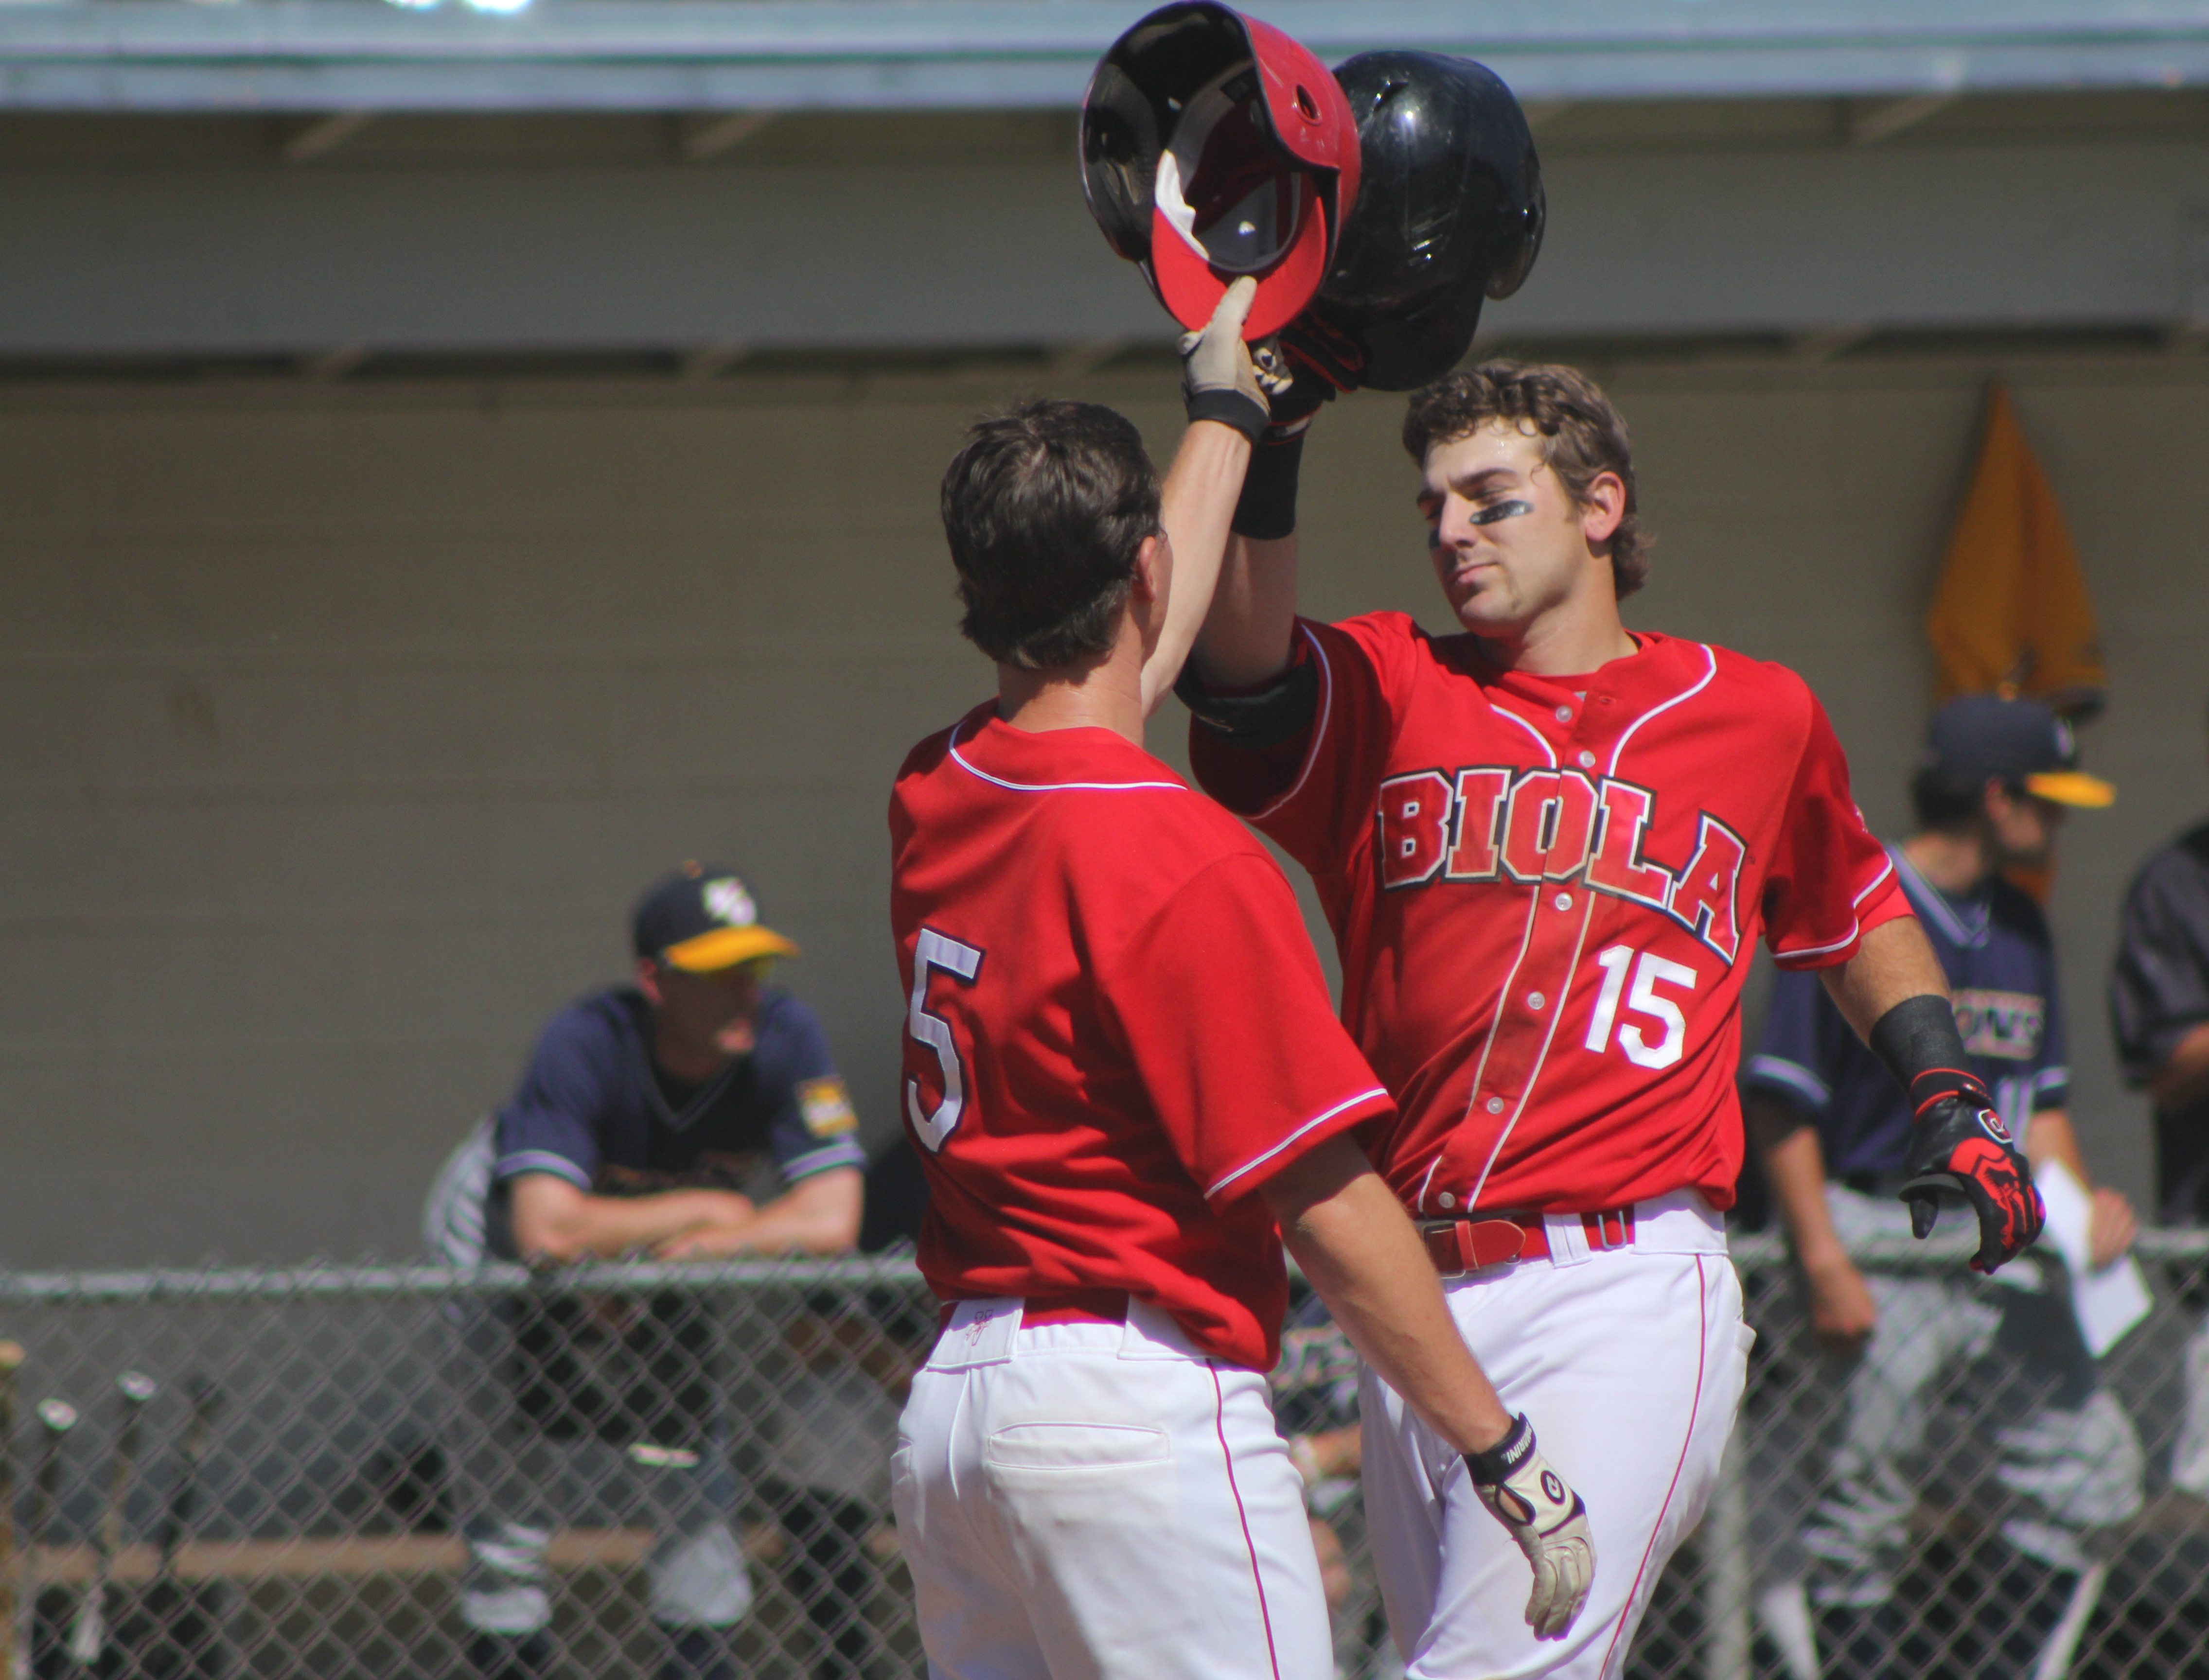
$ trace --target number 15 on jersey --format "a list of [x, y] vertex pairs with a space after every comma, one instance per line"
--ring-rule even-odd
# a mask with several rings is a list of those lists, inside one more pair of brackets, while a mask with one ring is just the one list
[[960, 1121], [966, 1100], [966, 1079], [950, 1023], [927, 1009], [928, 992], [932, 971], [939, 969], [971, 986], [977, 979], [984, 952], [925, 927], [919, 934], [913, 957], [913, 976], [907, 1023], [908, 1036], [934, 1053], [940, 1069], [943, 1096], [932, 1111], [925, 1106], [918, 1079], [909, 1077], [905, 1082], [906, 1113], [917, 1135], [931, 1152], [940, 1152]]

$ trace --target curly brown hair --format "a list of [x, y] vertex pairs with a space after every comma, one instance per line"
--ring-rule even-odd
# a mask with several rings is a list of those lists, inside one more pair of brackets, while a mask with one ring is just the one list
[[1454, 372], [1413, 393], [1403, 427], [1403, 443], [1415, 461], [1423, 464], [1430, 447], [1470, 435], [1491, 421], [1503, 420], [1542, 440], [1543, 457], [1575, 505], [1585, 506], [1590, 487], [1600, 473], [1613, 472], [1625, 487], [1624, 512], [1608, 543], [1616, 595], [1622, 600], [1643, 586], [1648, 576], [1647, 541], [1639, 527], [1636, 486], [1627, 424], [1598, 386], [1573, 368], [1497, 360]]

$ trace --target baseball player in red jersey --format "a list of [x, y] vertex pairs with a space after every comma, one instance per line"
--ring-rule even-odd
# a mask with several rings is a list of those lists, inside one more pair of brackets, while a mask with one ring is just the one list
[[1451, 375], [1414, 396], [1405, 428], [1436, 573], [1465, 633], [1434, 637], [1399, 613], [1322, 626], [1295, 616], [1294, 495], [1299, 426], [1277, 427], [1250, 469], [1228, 559], [1183, 692], [1198, 716], [1191, 751], [1201, 781], [1310, 870], [1343, 957], [1343, 1018], [1399, 1107], [1374, 1157], [1427, 1239], [1455, 1319], [1508, 1406], [1540, 1417], [1546, 1443], [1586, 1493], [1601, 1564], [1587, 1610], [1564, 1641], [1538, 1646], [1511, 1615], [1505, 1556], [1443, 1445], [1381, 1372], [1365, 1379], [1363, 1463], [1375, 1552], [1394, 1635], [1414, 1680], [1548, 1674], [1616, 1676], [1664, 1562], [1702, 1513], [1740, 1401], [1749, 1340], [1721, 1225], [1743, 1153], [1736, 1077], [1740, 990], [1760, 936], [1782, 966], [1821, 969], [1843, 1011], [1911, 1090], [1918, 1110], [1906, 1194], [1923, 1235], [1942, 1197], [1964, 1197], [1982, 1221], [1981, 1265], [1999, 1265], [2037, 1232], [2040, 1210], [2024, 1165], [1961, 1055], [1941, 971], [1850, 796], [1845, 759], [1815, 698], [1792, 672], [1696, 642], [1622, 627], [1617, 602], [1644, 579], [1626, 428], [1602, 393], [1574, 370], [1496, 363]]
[[1522, 1558], [1514, 1617], [1548, 1638], [1567, 1631], [1594, 1569], [1583, 1507], [1466, 1353], [1415, 1232], [1351, 1136], [1393, 1115], [1389, 1098], [1334, 1018], [1286, 880], [1242, 826], [1141, 749], [1144, 719], [1170, 687], [1207, 604], [1264, 399], [1237, 331], [1251, 289], [1240, 284], [1186, 351], [1191, 423], [1162, 495], [1132, 425], [1104, 408], [1036, 402], [977, 425], [944, 479], [943, 511], [972, 639], [999, 663], [999, 695], [912, 750], [891, 801], [894, 923], [909, 999], [903, 1101], [932, 1189], [918, 1260], [948, 1310], [945, 1329], [903, 1415], [892, 1481], [932, 1675], [948, 1680], [1191, 1680], [1331, 1674], [1327, 1615], [1297, 1473], [1273, 1424], [1262, 1374], [1277, 1359], [1286, 1241], [1350, 1335], [1450, 1454], [1465, 1460]]

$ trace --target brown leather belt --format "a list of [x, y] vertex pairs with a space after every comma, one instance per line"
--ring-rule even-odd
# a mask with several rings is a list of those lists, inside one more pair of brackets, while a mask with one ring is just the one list
[[[1430, 1261], [1445, 1279], [1462, 1276], [1525, 1260], [1550, 1257], [1551, 1252], [1544, 1214], [1528, 1212], [1510, 1212], [1421, 1221], [1417, 1227]], [[1634, 1235], [1634, 1210], [1628, 1207], [1579, 1214], [1590, 1251], [1630, 1246]]]
[[[1022, 1326], [1048, 1325], [1076, 1323], [1125, 1323], [1129, 1314], [1129, 1297], [1126, 1292], [1098, 1289], [1074, 1291], [1026, 1298], [1022, 1305]], [[957, 1302], [944, 1302], [939, 1310], [939, 1329], [948, 1328]]]

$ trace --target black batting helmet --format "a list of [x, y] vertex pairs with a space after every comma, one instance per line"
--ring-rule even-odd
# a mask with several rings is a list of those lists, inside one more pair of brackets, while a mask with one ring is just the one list
[[1360, 186], [1313, 311], [1357, 342], [1366, 357], [1361, 383], [1372, 389], [1406, 390], [1423, 386], [1453, 369], [1470, 348], [1484, 297], [1506, 298], [1519, 288], [1535, 262], [1544, 229], [1544, 198], [1538, 156], [1524, 113], [1502, 79], [1470, 59], [1409, 51], [1383, 51], [1354, 56], [1334, 69], [1357, 124], [1361, 164]]

